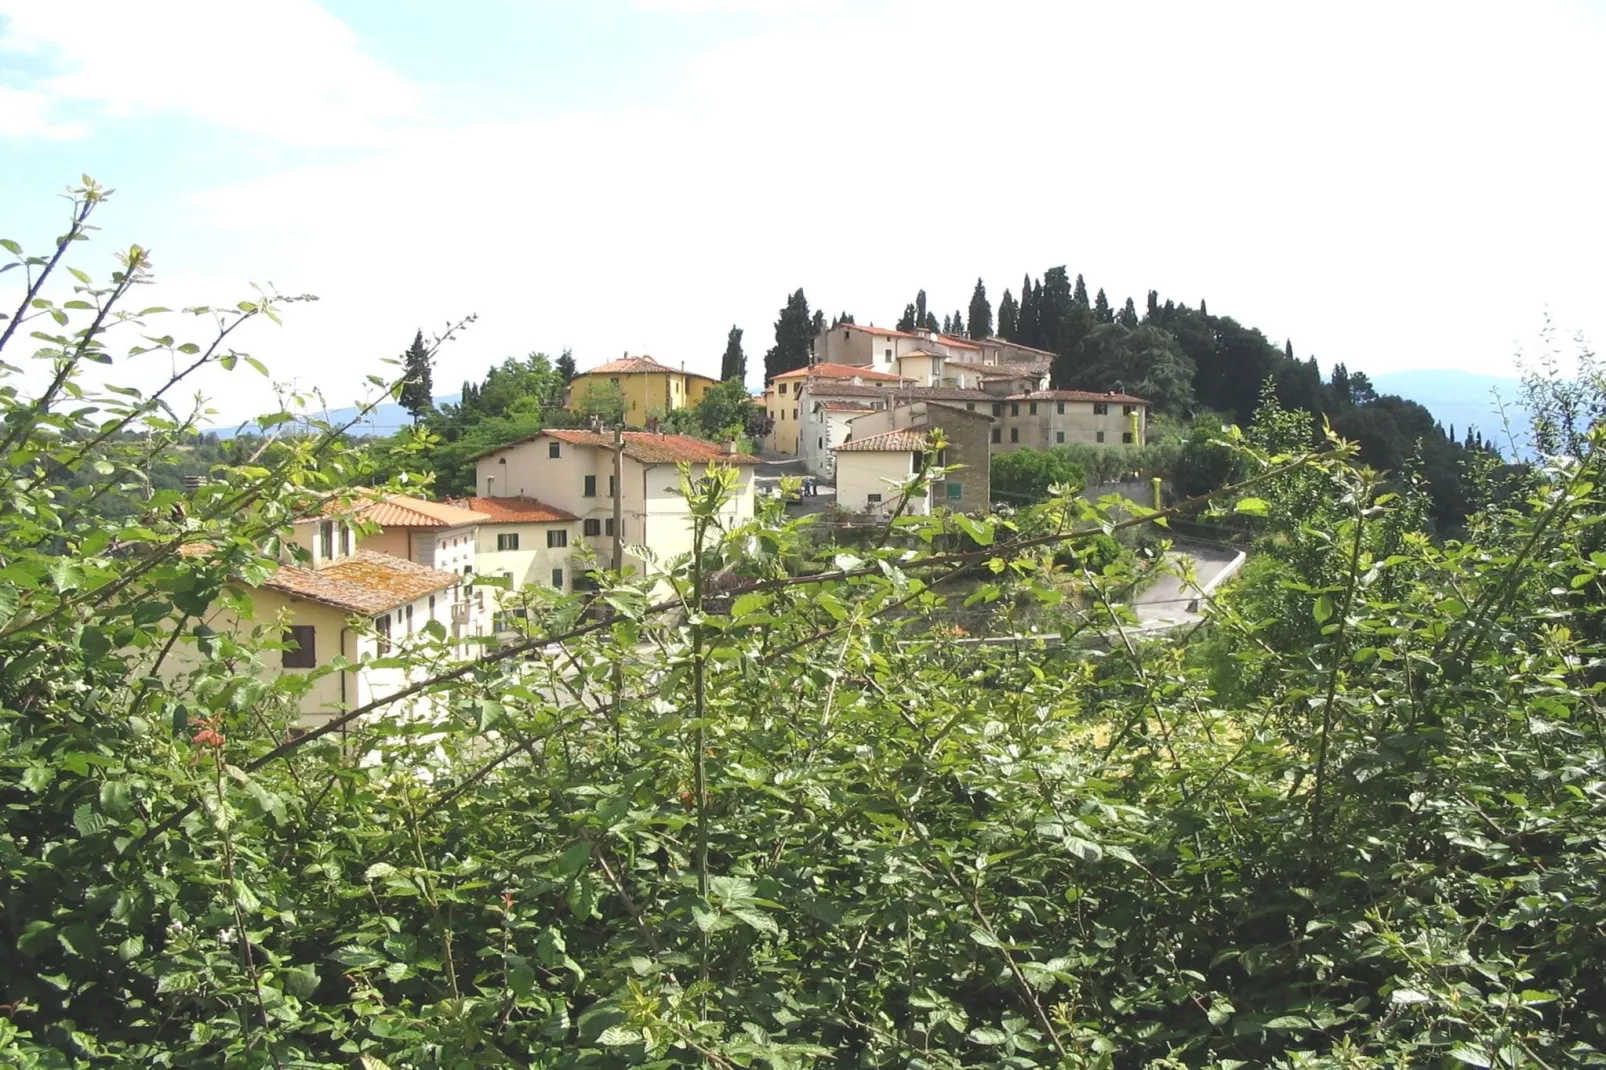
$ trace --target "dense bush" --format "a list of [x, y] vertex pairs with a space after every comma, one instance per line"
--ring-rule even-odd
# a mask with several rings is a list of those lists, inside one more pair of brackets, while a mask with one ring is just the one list
[[[208, 608], [269, 567], [260, 551], [328, 485], [361, 476], [336, 434], [285, 443], [272, 466], [240, 464], [200, 491], [152, 490], [145, 515], [113, 523], [96, 511], [98, 489], [141, 482], [188, 421], [154, 397], [91, 391], [82, 369], [105, 358], [116, 306], [145, 268], [137, 249], [112, 283], [60, 302], [40, 288], [42, 393], [0, 392], [0, 449], [7, 473], [0, 519], [0, 941], [0, 1064], [26, 1066], [801, 1066], [1324, 1067], [1605, 1065], [1606, 801], [1599, 652], [1585, 631], [1602, 613], [1600, 582], [1599, 432], [1529, 479], [1523, 497], [1478, 513], [1464, 543], [1426, 539], [1420, 490], [1383, 491], [1338, 450], [1311, 456], [1274, 411], [1236, 454], [1244, 479], [1218, 501], [1259, 524], [1265, 576], [1220, 603], [1211, 627], [1152, 644], [1116, 637], [1103, 598], [1066, 598], [1047, 573], [1054, 552], [1128, 525], [1075, 498], [975, 524], [973, 554], [915, 552], [909, 540], [940, 539], [945, 518], [906, 517], [894, 547], [844, 554], [814, 576], [790, 570], [808, 527], [770, 512], [732, 532], [712, 523], [721, 478], [687, 473], [699, 551], [661, 565], [672, 599], [617, 582], [600, 592], [614, 616], [599, 622], [571, 597], [545, 609], [540, 643], [442, 673], [448, 720], [409, 726], [376, 708], [304, 737], [287, 734], [296, 685], [258, 674], [272, 641], [208, 631]], [[931, 584], [981, 562], [991, 578], [972, 597], [1036, 603], [1071, 641], [1040, 649], [965, 644], [944, 621]], [[219, 331], [276, 311], [267, 298], [221, 314]], [[177, 679], [157, 668], [181, 644], [198, 666]], [[202, 368], [229, 352], [161, 341]], [[50, 483], [55, 469], [99, 474], [77, 489]], [[1252, 685], [1228, 694], [1213, 685], [1235, 666]], [[428, 640], [400, 657], [442, 658]]]

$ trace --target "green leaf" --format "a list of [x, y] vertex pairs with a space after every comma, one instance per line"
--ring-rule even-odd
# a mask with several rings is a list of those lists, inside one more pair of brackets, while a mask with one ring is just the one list
[[377, 1057], [362, 1052], [358, 1057], [363, 1070], [391, 1070], [388, 1064]]
[[103, 809], [114, 816], [121, 817], [131, 812], [131, 790], [126, 782], [109, 780], [102, 783], [100, 790], [100, 802]]
[[1431, 1002], [1430, 997], [1418, 991], [1408, 988], [1398, 988], [1391, 994], [1391, 1003], [1400, 1006], [1405, 1006], [1423, 1004]]
[[298, 998], [305, 999], [310, 997], [317, 988], [320, 982], [319, 976], [314, 966], [304, 965], [289, 968], [282, 971], [279, 976], [285, 990]]
[[1235, 511], [1246, 515], [1257, 516], [1265, 516], [1269, 514], [1269, 504], [1263, 499], [1252, 497], [1239, 499], [1235, 506]]
[[1449, 1056], [1460, 1062], [1471, 1066], [1488, 1068], [1493, 1065], [1489, 1055], [1482, 1049], [1465, 1042], [1458, 1042], [1449, 1051]]
[[597, 1043], [602, 1046], [624, 1046], [639, 1043], [642, 1038], [639, 1031], [626, 1027], [615, 1025], [611, 1025], [601, 1031], [597, 1038]]
[[378, 862], [369, 866], [364, 872], [364, 880], [371, 881], [390, 876], [397, 872], [394, 866], [386, 862]]
[[1307, 1017], [1295, 1015], [1287, 1015], [1273, 1018], [1265, 1023], [1265, 1028], [1273, 1030], [1305, 1030], [1314, 1028], [1312, 1021]]
[[748, 908], [735, 908], [730, 911], [734, 916], [755, 930], [772, 935], [778, 933], [778, 927], [775, 921], [767, 914], [761, 911]]
[[0, 248], [3, 248], [14, 255], [22, 256], [22, 247], [19, 243], [12, 239], [6, 238], [0, 238]]
[[88, 803], [83, 803], [74, 809], [73, 823], [80, 835], [86, 837], [94, 835], [104, 830], [108, 824], [105, 818]]
[[1328, 595], [1322, 594], [1316, 600], [1313, 611], [1316, 622], [1321, 623], [1325, 622], [1333, 615], [1333, 605]]
[[1011, 1035], [1001, 1030], [989, 1027], [977, 1027], [966, 1034], [967, 1038], [979, 1045], [996, 1046], [1008, 1043]]

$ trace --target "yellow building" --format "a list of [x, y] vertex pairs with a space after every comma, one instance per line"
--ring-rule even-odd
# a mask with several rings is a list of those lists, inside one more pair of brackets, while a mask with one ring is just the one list
[[616, 391], [623, 404], [623, 421], [630, 426], [646, 426], [649, 418], [672, 410], [695, 405], [709, 388], [717, 384], [717, 380], [701, 374], [667, 366], [648, 356], [631, 357], [627, 355], [576, 375], [569, 384], [566, 406], [571, 412], [583, 412]]

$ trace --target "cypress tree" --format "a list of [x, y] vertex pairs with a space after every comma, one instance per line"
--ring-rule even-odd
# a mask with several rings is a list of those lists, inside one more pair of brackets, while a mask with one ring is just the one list
[[911, 332], [915, 330], [917, 326], [915, 306], [911, 303], [906, 305], [903, 313], [896, 325], [896, 329], [900, 331]]
[[775, 345], [765, 355], [765, 375], [766, 381], [779, 374], [808, 366], [815, 334], [813, 321], [804, 292], [801, 288], [789, 296], [775, 324]]
[[1291, 339], [1285, 341], [1285, 358], [1291, 361], [1295, 359], [1294, 351], [1291, 343]]
[[1201, 298], [1199, 309], [1201, 315], [1208, 316], [1208, 311], [1205, 299]]
[[837, 324], [854, 324], [855, 320], [853, 315], [844, 311], [837, 318]]
[[1000, 337], [1010, 341], [1017, 341], [1019, 328], [1018, 307], [1010, 291], [1006, 288], [999, 302], [997, 330]]
[[1018, 315], [1019, 319], [1018, 333], [1021, 344], [1034, 347], [1039, 344], [1038, 323], [1035, 289], [1032, 281], [1028, 275], [1023, 283], [1022, 294]]
[[988, 300], [982, 279], [978, 278], [970, 303], [968, 322], [969, 336], [973, 339], [980, 339], [989, 336], [993, 330], [991, 305]]
[[939, 330], [939, 323], [934, 313], [928, 311], [925, 316], [923, 327], [928, 330], [935, 332]]
[[1073, 294], [1075, 301], [1084, 308], [1090, 308], [1087, 288], [1082, 275], [1078, 274], [1075, 281]]
[[927, 308], [927, 296], [924, 290], [920, 289], [917, 294], [915, 305], [915, 321], [918, 326], [925, 327], [931, 318]]
[[1114, 316], [1104, 290], [1100, 288], [1097, 293], [1093, 308], [1096, 319], [1101, 323], [1110, 323], [1114, 321]]
[[419, 329], [413, 342], [403, 355], [404, 369], [404, 379], [399, 399], [400, 403], [416, 422], [420, 416], [433, 410], [431, 357]]
[[947, 333], [962, 337], [966, 334], [966, 326], [964, 321], [962, 312], [956, 309], [951, 318], [950, 329]]
[[1157, 291], [1151, 289], [1148, 293], [1147, 298], [1147, 304], [1145, 316], [1145, 320], [1152, 320], [1158, 317], [1159, 312], [1158, 297]]
[[727, 345], [722, 358], [720, 377], [722, 381], [744, 380], [746, 373], [746, 359], [742, 346], [743, 329], [733, 325], [728, 334]]
[[1128, 329], [1135, 329], [1140, 325], [1133, 300], [1128, 296], [1121, 312], [1117, 315], [1117, 322]]
[[945, 314], [941, 327], [941, 333], [948, 334], [952, 332], [952, 325], [950, 317]]

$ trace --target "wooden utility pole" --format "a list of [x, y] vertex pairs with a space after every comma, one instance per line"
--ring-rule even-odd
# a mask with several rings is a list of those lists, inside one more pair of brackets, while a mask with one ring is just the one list
[[616, 424], [614, 429], [612, 489], [613, 507], [613, 538], [611, 568], [616, 575], [622, 570], [624, 541], [622, 523], [623, 516], [622, 505], [622, 458], [624, 445], [622, 424]]

